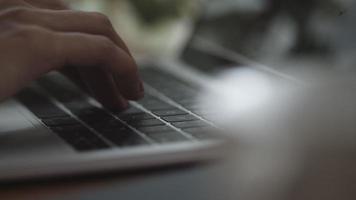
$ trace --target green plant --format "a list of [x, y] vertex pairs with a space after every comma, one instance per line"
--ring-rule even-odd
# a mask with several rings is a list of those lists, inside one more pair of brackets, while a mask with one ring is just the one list
[[160, 23], [160, 22], [168, 20], [177, 18], [183, 15], [185, 12], [188, 6], [189, 0], [129, 0], [129, 1], [132, 5], [136, 11], [141, 21], [145, 24], [151, 25], [154, 24]]

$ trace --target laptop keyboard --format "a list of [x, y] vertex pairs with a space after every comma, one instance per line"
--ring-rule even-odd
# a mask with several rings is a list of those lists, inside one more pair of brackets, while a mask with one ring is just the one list
[[146, 68], [141, 73], [146, 85], [160, 92], [158, 94], [151, 91], [146, 92], [145, 97], [136, 103], [132, 103], [130, 108], [122, 112], [109, 111], [91, 102], [89, 97], [84, 95], [69, 83], [58, 78], [46, 77], [38, 81], [39, 86], [50, 96], [42, 94], [40, 91], [34, 88], [28, 88], [19, 93], [17, 99], [22, 103], [41, 120], [41, 122], [74, 148], [78, 151], [88, 151], [112, 148], [118, 147], [121, 148], [143, 145], [154, 145], [177, 142], [196, 141], [215, 138], [211, 133], [214, 128], [210, 123], [199, 116], [200, 110], [196, 109], [194, 98], [199, 90], [177, 79], [173, 75], [150, 68]]
[[107, 144], [100, 138], [89, 129], [83, 125], [71, 116], [59, 108], [47, 98], [40, 94], [36, 91], [31, 89], [27, 89], [19, 93], [17, 97], [27, 107], [48, 127], [69, 144], [77, 150], [80, 151], [109, 148], [109, 145]]

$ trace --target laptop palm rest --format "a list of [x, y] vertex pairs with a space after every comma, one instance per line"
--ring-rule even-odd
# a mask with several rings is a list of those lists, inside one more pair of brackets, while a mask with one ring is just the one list
[[70, 152], [74, 152], [68, 146], [48, 130], [40, 124], [33, 115], [14, 100], [9, 100], [0, 104], [0, 158], [3, 160], [16, 160], [37, 158], [45, 156], [58, 155], [65, 153], [65, 151]]

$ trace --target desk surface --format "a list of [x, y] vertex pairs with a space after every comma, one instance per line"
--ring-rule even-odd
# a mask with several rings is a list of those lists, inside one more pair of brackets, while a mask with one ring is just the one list
[[118, 198], [128, 200], [146, 200], [155, 199], [153, 200], [168, 199], [173, 200], [178, 199], [191, 200], [214, 200], [219, 199], [230, 200], [236, 200], [236, 194], [234, 194], [236, 187], [234, 177], [231, 173], [235, 167], [232, 161], [215, 161], [214, 162], [163, 168], [159, 169], [131, 172], [90, 177], [75, 178], [68, 180], [55, 180], [36, 182], [19, 183], [8, 185], [4, 184], [0, 186], [0, 199], [9, 199], [13, 200], [32, 199], [40, 200], [55, 199], [78, 199], [109, 200]]

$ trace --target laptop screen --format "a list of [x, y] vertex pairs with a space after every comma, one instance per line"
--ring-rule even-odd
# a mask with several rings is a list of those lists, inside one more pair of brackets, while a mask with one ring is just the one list
[[[356, 28], [354, 24], [356, 17], [356, 2], [349, 0], [253, 0], [249, 1], [243, 0], [233, 0], [211, 1], [207, 0], [202, 3], [203, 11], [196, 25], [194, 33], [182, 55], [182, 59], [187, 63], [195, 66], [202, 71], [212, 73], [218, 72], [224, 69], [255, 62], [262, 63], [276, 69], [320, 66], [318, 67], [353, 70], [354, 54], [356, 47], [352, 41], [356, 34]], [[232, 52], [224, 51], [221, 47]]]

